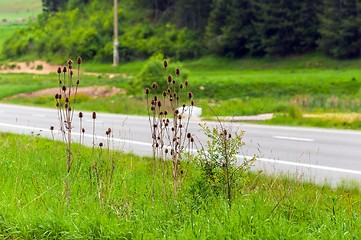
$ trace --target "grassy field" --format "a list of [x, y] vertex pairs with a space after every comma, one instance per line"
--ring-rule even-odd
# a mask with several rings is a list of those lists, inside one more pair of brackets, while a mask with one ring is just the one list
[[28, 18], [34, 18], [38, 14], [42, 12], [42, 1], [40, 0], [1, 0], [0, 3], [0, 14], [1, 18], [0, 21], [1, 21], [0, 25], [2, 25], [12, 23], [24, 23], [30, 19]]
[[[73, 148], [75, 161], [69, 178], [71, 183], [71, 201], [64, 199], [64, 181], [66, 174], [64, 147], [62, 143], [43, 139], [38, 136], [22, 136], [0, 133], [0, 151], [7, 153], [0, 156], [0, 180], [2, 184], [0, 203], [0, 238], [11, 239], [32, 239], [37, 238], [62, 239], [89, 238], [134, 239], [252, 239], [260, 238], [277, 239], [357, 239], [361, 232], [361, 196], [357, 185], [341, 185], [333, 190], [327, 186], [318, 186], [279, 176], [267, 177], [261, 174], [250, 173], [242, 176], [243, 187], [238, 190], [234, 198], [233, 204], [229, 206], [222, 192], [216, 195], [206, 191], [202, 186], [197, 165], [190, 163], [183, 181], [183, 186], [178, 196], [173, 196], [169, 187], [171, 172], [166, 178], [166, 196], [163, 191], [163, 178], [158, 165], [155, 177], [155, 196], [153, 202], [150, 188], [152, 181], [152, 159], [138, 157], [117, 152], [108, 152], [105, 148], [101, 151], [78, 146]], [[114, 161], [115, 169], [106, 202], [98, 200], [96, 180], [93, 173], [101, 158], [106, 162]]]
[[[276, 59], [254, 59], [230, 60], [212, 57], [208, 57], [197, 60], [183, 62], [183, 67], [189, 71], [190, 90], [194, 93], [196, 105], [203, 108], [203, 117], [209, 118], [214, 117], [214, 113], [220, 116], [233, 116], [252, 115], [266, 113], [274, 113], [276, 117], [266, 122], [268, 124], [303, 125], [309, 126], [360, 129], [359, 118], [335, 117], [329, 113], [340, 113], [346, 116], [350, 114], [361, 114], [361, 70], [357, 67], [361, 64], [361, 60], [345, 61], [337, 61], [321, 57], [317, 55], [308, 55], [280, 60]], [[0, 99], [7, 102], [45, 106], [53, 106], [52, 96], [46, 96], [30, 99], [26, 98], [4, 99], [6, 97], [25, 91], [29, 92], [38, 89], [56, 87], [56, 74], [45, 76], [35, 76], [27, 74], [0, 74], [0, 83], [3, 87]], [[122, 64], [118, 67], [114, 67], [109, 64], [84, 63], [84, 70], [90, 72], [97, 72], [98, 76], [83, 76], [81, 86], [102, 85], [120, 87], [132, 92], [132, 83], [144, 65], [143, 61]], [[140, 91], [134, 94], [111, 96], [113, 97], [95, 99], [87, 97], [81, 98], [78, 107], [82, 109], [117, 113], [146, 114], [144, 94]], [[110, 79], [105, 73], [119, 73], [119, 75]], [[315, 113], [323, 117], [314, 117]]]

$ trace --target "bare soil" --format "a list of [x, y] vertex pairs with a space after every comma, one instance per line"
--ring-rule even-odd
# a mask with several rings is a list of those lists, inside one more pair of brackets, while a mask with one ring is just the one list
[[[0, 73], [24, 73], [41, 74], [45, 74], [56, 73], [59, 65], [53, 65], [43, 61], [35, 61], [31, 62], [11, 62], [4, 64], [0, 64]], [[85, 95], [94, 98], [100, 98], [112, 96], [118, 94], [126, 94], [126, 90], [119, 88], [107, 86], [91, 86], [87, 87], [79, 87], [77, 94]], [[50, 88], [37, 91], [30, 93], [23, 93], [16, 95], [10, 97], [14, 98], [23, 97], [28, 98], [54, 95], [60, 90], [57, 88]], [[110, 79], [119, 75], [117, 74], [108, 74]], [[83, 73], [86, 75], [100, 75], [97, 73]]]

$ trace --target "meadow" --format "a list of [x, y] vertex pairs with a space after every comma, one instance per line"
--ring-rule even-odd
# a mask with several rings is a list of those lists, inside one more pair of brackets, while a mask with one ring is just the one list
[[[222, 58], [208, 57], [196, 60], [182, 62], [182, 68], [189, 73], [190, 90], [194, 92], [197, 106], [202, 107], [203, 117], [211, 120], [215, 114], [219, 116], [234, 116], [253, 115], [267, 113], [274, 113], [274, 118], [262, 123], [271, 124], [298, 125], [341, 128], [360, 129], [360, 102], [361, 72], [358, 67], [361, 62], [357, 60], [337, 61], [315, 55], [307, 55], [282, 59], [251, 59], [231, 60]], [[139, 78], [139, 72], [147, 65], [147, 61], [135, 61], [115, 67], [109, 65], [92, 62], [84, 64], [84, 71], [98, 73], [94, 75], [83, 75], [81, 86], [102, 85], [124, 89], [129, 93], [103, 98], [93, 98], [84, 96], [79, 102], [79, 109], [118, 113], [146, 114], [147, 110], [143, 108], [145, 100], [141, 89], [135, 91], [132, 84]], [[5, 98], [15, 94], [53, 87], [56, 85], [56, 73], [45, 76], [41, 76], [26, 74], [0, 74], [0, 83], [4, 87], [0, 99], [5, 102], [36, 105], [49, 107], [53, 105], [52, 96], [44, 96], [32, 98], [19, 97], [15, 98]], [[105, 73], [113, 73], [118, 74], [111, 78]]]
[[[106, 149], [92, 149], [77, 145], [73, 146], [75, 160], [72, 172], [67, 176], [65, 164], [65, 147], [63, 143], [44, 139], [39, 136], [23, 136], [4, 133], [0, 133], [0, 151], [8, 154], [0, 156], [0, 178], [2, 185], [0, 204], [0, 238], [11, 239], [73, 239], [77, 238], [144, 239], [178, 239], [257, 239], [262, 238], [277, 239], [356, 239], [361, 233], [361, 202], [359, 186], [345, 183], [333, 188], [326, 186], [317, 186], [295, 178], [291, 179], [281, 175], [275, 176], [267, 176], [261, 173], [248, 172], [240, 178], [241, 184], [234, 197], [233, 204], [229, 205], [222, 192], [216, 193], [209, 192], [202, 182], [199, 167], [195, 162], [189, 162], [186, 174], [183, 179], [182, 189], [176, 197], [171, 190], [171, 180], [166, 180], [166, 194], [164, 194], [164, 177], [160, 169], [161, 162], [157, 162], [157, 170], [155, 176], [155, 193], [153, 201], [151, 192], [153, 165], [153, 158], [141, 158], [133, 155], [110, 151]], [[95, 166], [101, 159], [105, 162], [114, 161], [114, 172], [106, 202], [98, 200], [97, 179], [94, 175]], [[69, 202], [64, 196], [64, 179], [67, 177], [71, 180], [71, 198]], [[170, 163], [167, 167], [167, 178], [171, 175]]]

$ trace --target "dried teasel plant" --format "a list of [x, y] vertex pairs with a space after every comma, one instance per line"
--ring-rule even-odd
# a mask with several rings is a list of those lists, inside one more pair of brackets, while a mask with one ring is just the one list
[[[82, 58], [78, 56], [77, 61], [77, 73], [75, 77], [74, 74], [73, 61], [68, 59], [67, 66], [62, 67], [58, 67], [57, 71], [58, 77], [58, 91], [55, 95], [56, 104], [58, 116], [62, 138], [66, 146], [66, 153], [67, 159], [66, 163], [67, 173], [68, 174], [65, 181], [66, 195], [67, 199], [70, 200], [70, 189], [69, 176], [71, 169], [73, 161], [73, 156], [71, 148], [72, 138], [73, 117], [74, 113], [74, 106], [76, 102], [76, 98], [78, 89], [80, 82], [80, 66], [82, 62]], [[74, 82], [74, 77], [76, 79]]]
[[[163, 64], [165, 72], [166, 89], [158, 89], [158, 83], [153, 82], [150, 88], [146, 88], [145, 92], [147, 100], [148, 111], [150, 130], [151, 130], [153, 154], [154, 161], [160, 157], [163, 161], [163, 167], [166, 158], [170, 157], [172, 161], [173, 189], [173, 193], [176, 195], [181, 183], [181, 175], [182, 171], [180, 167], [182, 155], [189, 145], [194, 142], [193, 136], [188, 130], [190, 119], [192, 115], [194, 103], [193, 97], [193, 93], [189, 91], [189, 81], [180, 82], [180, 76], [181, 72], [180, 68], [176, 68], [174, 75], [168, 73], [168, 61], [164, 59]], [[155, 164], [153, 164], [153, 172], [155, 172]], [[154, 196], [154, 185], [153, 188], [153, 198]], [[165, 173], [163, 168], [163, 177]]]

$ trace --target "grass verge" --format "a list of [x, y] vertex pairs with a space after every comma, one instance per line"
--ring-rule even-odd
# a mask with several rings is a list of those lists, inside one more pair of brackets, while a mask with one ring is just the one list
[[267, 177], [261, 174], [248, 174], [242, 179], [244, 187], [236, 193], [234, 203], [230, 207], [222, 196], [207, 193], [198, 182], [199, 178], [196, 166], [191, 163], [188, 175], [184, 179], [182, 190], [178, 196], [168, 194], [165, 202], [162, 193], [163, 184], [161, 171], [156, 174], [155, 185], [156, 193], [154, 203], [151, 199], [152, 160], [118, 152], [103, 153], [105, 158], [109, 157], [115, 160], [115, 171], [111, 194], [106, 204], [99, 202], [91, 173], [93, 165], [100, 155], [101, 151], [78, 146], [74, 149], [77, 156], [72, 173], [71, 199], [68, 203], [63, 194], [63, 180], [65, 176], [64, 147], [62, 143], [43, 139], [38, 136], [23, 136], [0, 133], [0, 151], [5, 154], [0, 155], [0, 180], [2, 184], [0, 203], [0, 238], [19, 239], [50, 238], [72, 239], [78, 238], [146, 239], [172, 238], [193, 239], [233, 239], [237, 238], [300, 239], [354, 239], [361, 235], [361, 200], [359, 186], [346, 183], [334, 189], [327, 186], [318, 186], [280, 176]]

